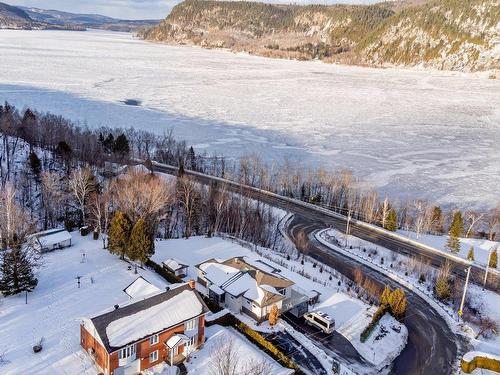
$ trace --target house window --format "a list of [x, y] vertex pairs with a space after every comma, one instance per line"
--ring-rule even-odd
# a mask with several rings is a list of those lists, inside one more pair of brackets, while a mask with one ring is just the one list
[[197, 326], [198, 319], [196, 318], [189, 320], [185, 322], [185, 330], [187, 331], [192, 330], [198, 327]]
[[159, 341], [159, 336], [160, 335], [156, 334], [152, 336], [151, 336], [149, 340], [150, 341], [150, 345], [154, 345], [158, 343]]
[[156, 362], [158, 359], [158, 350], [155, 351], [151, 353], [150, 352], [149, 359], [150, 363]]
[[123, 359], [135, 356], [136, 352], [136, 345], [134, 344], [121, 349], [120, 348], [119, 355], [119, 359]]

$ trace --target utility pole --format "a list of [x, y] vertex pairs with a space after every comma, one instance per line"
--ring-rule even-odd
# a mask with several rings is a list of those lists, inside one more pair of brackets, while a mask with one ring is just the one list
[[465, 300], [466, 292], [468, 285], [470, 274], [470, 273], [472, 266], [469, 266], [466, 270], [467, 274], [465, 284], [462, 298], [460, 308], [458, 312], [459, 317], [462, 317], [463, 313], [463, 307]]
[[345, 244], [345, 248], [347, 248], [348, 244], [349, 228], [350, 221], [351, 217], [350, 212], [349, 210], [348, 213], [346, 225], [346, 233]]
[[489, 268], [490, 260], [493, 248], [490, 248], [487, 262], [486, 267], [485, 275], [483, 285], [482, 291], [483, 289], [484, 291], [487, 280], [487, 279]]

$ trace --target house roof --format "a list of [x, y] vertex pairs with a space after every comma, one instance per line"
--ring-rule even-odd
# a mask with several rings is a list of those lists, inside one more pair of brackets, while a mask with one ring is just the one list
[[174, 271], [176, 271], [181, 269], [188, 268], [189, 266], [185, 264], [182, 264], [181, 262], [174, 258], [169, 258], [162, 262], [166, 267]]
[[162, 290], [157, 287], [141, 276], [137, 278], [123, 290], [129, 297], [134, 298], [139, 298], [149, 296], [156, 293], [160, 292]]
[[92, 318], [91, 320], [106, 350], [111, 353], [127, 345], [145, 338], [208, 312], [209, 310], [197, 292], [185, 284], [174, 289], [161, 293]]
[[243, 257], [235, 257], [222, 262], [212, 259], [198, 265], [197, 267], [203, 272], [206, 279], [228, 293], [237, 297], [242, 295], [246, 298], [256, 303], [260, 306], [266, 306], [277, 302], [286, 298], [276, 290], [281, 289], [295, 285], [292, 281], [263, 271], [258, 269]]
[[52, 245], [67, 241], [72, 239], [71, 234], [66, 230], [62, 228], [54, 229], [39, 232], [34, 234], [29, 237], [36, 239], [42, 247], [52, 246]]

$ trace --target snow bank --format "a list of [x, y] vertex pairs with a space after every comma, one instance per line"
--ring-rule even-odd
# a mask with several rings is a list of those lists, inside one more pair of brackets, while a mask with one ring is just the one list
[[500, 251], [500, 242], [483, 239], [465, 238], [460, 238], [460, 251], [457, 253], [451, 253], [446, 247], [448, 236], [445, 235], [441, 236], [422, 234], [417, 237], [416, 233], [408, 231], [399, 231], [397, 232], [413, 240], [432, 247], [448, 254], [452, 254], [464, 259], [467, 259], [468, 252], [471, 247], [474, 247], [474, 263], [475, 263], [484, 267], [487, 263], [490, 251], [496, 248]]

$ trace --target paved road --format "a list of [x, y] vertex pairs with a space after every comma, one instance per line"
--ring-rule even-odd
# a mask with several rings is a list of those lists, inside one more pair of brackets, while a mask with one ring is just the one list
[[[264, 336], [266, 339], [281, 349], [284, 353], [290, 357], [306, 372], [313, 375], [327, 375], [328, 373], [317, 358], [297, 340], [292, 336], [286, 332], [278, 332], [276, 333], [269, 333]], [[271, 375], [270, 373], [265, 375]]]
[[301, 332], [309, 338], [313, 342], [335, 360], [344, 364], [350, 369], [358, 374], [371, 374], [375, 371], [371, 363], [369, 363], [358, 353], [354, 347], [343, 335], [336, 331], [331, 334], [326, 334], [317, 328], [306, 324], [305, 323], [303, 318], [298, 318], [289, 313], [285, 313], [282, 318], [295, 329]]
[[[421, 298], [410, 290], [405, 289], [409, 303], [407, 315], [405, 321], [409, 334], [408, 344], [398, 358], [394, 361], [391, 373], [404, 375], [415, 374], [426, 375], [430, 374], [443, 375], [451, 373], [458, 353], [458, 346], [466, 346], [448, 327], [444, 319]], [[401, 286], [388, 277], [352, 259], [334, 251], [315, 240], [312, 233], [325, 227], [311, 219], [298, 216], [291, 221], [289, 228], [289, 235], [294, 240], [303, 232], [309, 239], [309, 256], [334, 268], [349, 278], [354, 279], [353, 270], [360, 267], [365, 276], [381, 286], [388, 284], [393, 288]]]
[[[440, 267], [447, 259], [450, 261], [451, 269], [455, 276], [462, 279], [465, 279], [465, 266], [464, 261], [457, 261], [451, 260], [440, 254], [429, 250], [424, 247], [418, 246], [393, 237], [390, 233], [385, 233], [377, 231], [351, 220], [350, 227], [350, 234], [354, 236], [405, 255], [421, 257], [425, 261], [429, 261], [434, 267]], [[287, 211], [315, 221], [323, 224], [323, 228], [332, 227], [345, 233], [346, 225], [346, 218], [326, 213], [318, 210], [310, 205], [306, 206], [301, 202], [293, 202], [286, 198], [273, 194], [267, 194], [257, 189], [247, 186], [240, 185], [231, 181], [226, 181], [226, 188], [230, 191], [236, 192], [264, 202]], [[500, 294], [500, 273], [490, 273], [486, 287], [490, 290]], [[216, 181], [221, 180], [210, 176], [186, 170], [185, 173], [193, 177], [200, 182], [207, 185]], [[471, 272], [471, 278], [472, 282], [481, 283], [484, 278], [484, 270], [474, 265]], [[177, 167], [155, 164], [155, 170], [166, 173], [173, 174], [177, 173]]]
[[[445, 375], [451, 373], [460, 347], [464, 346], [449, 328], [443, 318], [421, 298], [409, 290], [406, 290], [409, 302], [408, 312], [405, 323], [409, 332], [408, 344], [393, 364], [392, 373], [404, 375], [420, 374], [425, 375]], [[349, 278], [353, 279], [353, 270], [360, 267], [365, 275], [381, 286], [388, 284], [394, 288], [400, 286], [391, 279], [352, 259], [335, 252], [316, 241], [310, 234], [317, 230], [332, 227], [344, 231], [346, 224], [346, 220], [288, 200], [279, 196], [266, 194], [256, 189], [228, 182], [225, 187], [230, 191], [236, 192], [267, 203], [295, 214], [295, 218], [288, 229], [291, 237], [295, 240], [302, 231], [309, 239], [309, 255], [326, 264], [331, 266]], [[350, 233], [355, 236], [406, 255], [417, 255], [428, 258], [432, 264], [438, 266], [446, 261], [444, 257], [414, 245], [404, 242], [352, 222]], [[190, 175], [205, 185], [218, 180], [208, 176], [186, 171]], [[452, 268], [457, 276], [463, 277], [464, 268], [462, 263], [451, 262]], [[497, 292], [500, 290], [500, 278], [492, 278], [488, 288]], [[176, 168], [165, 166], [154, 166], [157, 171], [176, 174]], [[477, 281], [481, 279], [481, 268], [473, 270], [473, 280]], [[461, 348], [461, 352], [466, 349]]]

